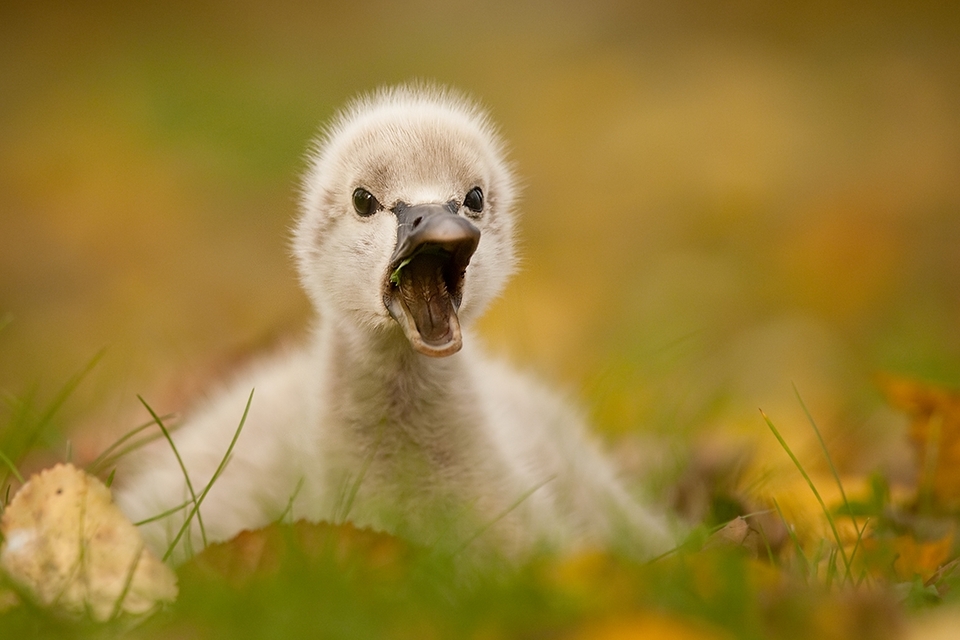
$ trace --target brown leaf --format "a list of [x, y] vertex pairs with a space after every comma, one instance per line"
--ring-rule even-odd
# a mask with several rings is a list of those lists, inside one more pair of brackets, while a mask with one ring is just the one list
[[755, 553], [759, 551], [763, 544], [762, 539], [758, 531], [753, 530], [744, 518], [738, 516], [710, 536], [704, 545], [704, 549], [719, 548], [730, 548], [743, 547]]
[[301, 520], [292, 525], [275, 523], [261, 529], [244, 531], [228, 541], [209, 546], [183, 566], [182, 572], [197, 574], [201, 577], [222, 577], [235, 587], [241, 587], [255, 580], [275, 575], [290, 560], [312, 562], [329, 561], [341, 566], [353, 563], [379, 572], [400, 571], [415, 550], [395, 537], [346, 524], [313, 523]]

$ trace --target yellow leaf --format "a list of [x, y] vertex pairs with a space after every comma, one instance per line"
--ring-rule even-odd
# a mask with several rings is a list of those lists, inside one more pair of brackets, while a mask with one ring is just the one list
[[951, 530], [946, 536], [932, 540], [919, 540], [913, 535], [900, 535], [893, 539], [866, 537], [861, 542], [862, 548], [859, 559], [874, 576], [888, 577], [892, 568], [893, 578], [900, 582], [910, 581], [919, 576], [923, 580], [927, 580], [937, 572], [951, 556], [955, 534]]
[[660, 614], [635, 614], [628, 617], [617, 618], [587, 625], [572, 637], [578, 640], [639, 640], [648, 638], [662, 640], [722, 640], [731, 636], [716, 629], [697, 622], [680, 620]]
[[929, 384], [908, 379], [885, 376], [879, 382], [891, 406], [906, 413], [911, 419], [909, 438], [915, 450], [918, 473], [918, 496], [922, 502], [926, 501], [937, 507], [951, 510], [960, 507], [960, 392]]
[[147, 549], [138, 531], [113, 502], [110, 492], [99, 480], [70, 465], [59, 464], [32, 477], [22, 486], [4, 512], [0, 524], [4, 540], [0, 553], [0, 568], [19, 589], [37, 604], [55, 613], [76, 617], [87, 615], [98, 621], [107, 621], [120, 613], [147, 614], [164, 602], [172, 602], [177, 596], [176, 575]]

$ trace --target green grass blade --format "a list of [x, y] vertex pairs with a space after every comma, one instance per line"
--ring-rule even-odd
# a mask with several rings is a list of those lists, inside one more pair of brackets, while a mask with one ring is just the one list
[[[185, 465], [173, 440], [165, 426], [162, 420], [142, 397], [138, 395], [137, 398], [142, 403], [158, 426], [169, 444], [177, 460], [183, 474], [188, 490], [195, 505], [198, 499], [194, 489]], [[201, 536], [204, 546], [206, 546], [206, 536], [205, 529], [199, 509], [196, 513], [197, 521], [201, 532]]]
[[287, 505], [284, 510], [276, 519], [275, 521], [281, 524], [288, 514], [292, 514], [293, 506], [295, 499], [302, 488], [305, 481], [305, 477], [301, 477], [298, 482], [288, 501]]
[[[86, 471], [92, 475], [96, 475], [100, 465], [109, 458], [109, 456], [126, 442], [138, 434], [157, 423], [158, 422], [152, 419], [127, 432], [103, 451], [90, 463], [86, 466]], [[168, 420], [176, 416], [173, 414], [167, 414], [161, 417], [161, 420]]]
[[830, 550], [827, 559], [827, 564], [825, 580], [825, 587], [829, 590], [838, 574], [837, 563], [837, 548], [835, 548]]
[[22, 484], [24, 483], [24, 479], [13, 461], [0, 450], [0, 462], [3, 462], [4, 464], [19, 482]]
[[[43, 412], [34, 418], [30, 407], [37, 390], [30, 391], [26, 398], [17, 398], [5, 392], [2, 399], [15, 411], [8, 431], [20, 440], [15, 443], [7, 441], [2, 443], [12, 460], [16, 460], [33, 448], [40, 437], [69, 397], [85, 377], [95, 366], [106, 352], [103, 348], [63, 385]], [[0, 486], [6, 484], [12, 471], [8, 469], [0, 479]]]
[[[850, 517], [857, 535], [857, 545], [862, 536], [862, 532], [858, 525], [855, 517], [853, 513], [838, 471], [834, 463], [820, 431], [814, 419], [795, 384], [793, 386], [797, 398], [803, 410], [805, 415], [815, 434], [819, 444], [840, 492], [844, 507], [847, 513]], [[852, 576], [850, 572], [851, 569], [848, 563], [846, 570], [845, 581], [852, 581]], [[852, 554], [855, 552], [856, 546], [851, 554], [850, 560], [852, 561]]]
[[826, 459], [829, 467], [840, 491], [844, 506], [848, 513], [851, 513], [849, 502], [837, 469], [834, 463], [820, 431], [813, 417], [798, 390], [794, 383], [793, 387], [796, 396], [807, 419], [815, 434]]
[[788, 535], [794, 544], [798, 554], [803, 563], [803, 567], [805, 575], [809, 575], [809, 565], [810, 563], [793, 529], [787, 521], [779, 505], [778, 501], [774, 498], [773, 501], [774, 506], [777, 513], [784, 525]]
[[759, 533], [761, 539], [764, 544], [767, 555], [768, 560], [771, 566], [776, 566], [775, 557], [772, 548], [762, 523], [758, 523]]
[[156, 440], [163, 438], [163, 434], [158, 432], [134, 441], [126, 446], [116, 450], [113, 454], [102, 459], [97, 465], [98, 471], [115, 465], [121, 459], [128, 454]]
[[819, 492], [804, 468], [768, 416], [761, 410], [761, 415], [782, 447], [791, 459], [814, 494], [827, 520], [835, 539], [841, 557], [848, 572], [850, 568], [850, 564], [843, 547], [842, 541], [831, 513], [825, 504]]
[[543, 481], [535, 485], [520, 495], [518, 499], [503, 511], [488, 522], [477, 529], [459, 548], [455, 553], [460, 553], [498, 522], [518, 507], [538, 490], [556, 478], [556, 476], [550, 476]]
[[225, 468], [227, 464], [248, 416], [255, 390], [252, 390], [247, 402], [239, 424], [229, 445], [218, 467], [200, 495], [187, 518], [174, 539], [169, 546], [162, 559], [163, 561], [167, 560], [174, 550], [188, 527], [191, 520], [198, 512], [200, 506], [208, 493]]
[[123, 603], [129, 592], [138, 566], [143, 555], [144, 548], [141, 542], [135, 557], [128, 568], [122, 588], [114, 604], [114, 607], [109, 619], [113, 620], [118, 618], [123, 610]]
[[[870, 522], [870, 518], [865, 518], [862, 528], [857, 530], [857, 538], [854, 545], [850, 555], [850, 561], [852, 565], [857, 553], [860, 549], [862, 545], [861, 545], [867, 526]], [[855, 586], [859, 584], [858, 582], [855, 582]]]
[[31, 449], [42, 431], [51, 421], [69, 397], [104, 355], [107, 349], [101, 349], [90, 361], [69, 379], [55, 396], [45, 412], [41, 415], [36, 428], [24, 446], [24, 451]]
[[351, 510], [363, 480], [369, 467], [377, 453], [385, 432], [385, 422], [381, 421], [380, 427], [377, 438], [370, 452], [364, 460], [357, 475], [346, 494], [341, 494], [333, 514], [334, 522], [338, 524], [345, 521]]
[[164, 518], [195, 503], [189, 499], [176, 506], [166, 510], [158, 514], [133, 523], [136, 526], [144, 525]]

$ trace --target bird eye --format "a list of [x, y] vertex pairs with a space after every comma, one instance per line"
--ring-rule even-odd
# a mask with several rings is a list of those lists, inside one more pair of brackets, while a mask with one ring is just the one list
[[363, 188], [358, 188], [353, 192], [352, 199], [353, 207], [358, 214], [365, 217], [373, 214], [380, 208], [380, 204], [374, 196], [370, 192]]
[[479, 187], [475, 187], [469, 191], [464, 198], [463, 205], [474, 213], [479, 213], [483, 210], [484, 202], [483, 192]]

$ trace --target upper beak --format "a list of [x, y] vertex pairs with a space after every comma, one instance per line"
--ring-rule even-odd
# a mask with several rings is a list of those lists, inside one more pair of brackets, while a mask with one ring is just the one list
[[395, 208], [398, 221], [397, 241], [395, 249], [390, 261], [391, 274], [404, 260], [411, 258], [425, 246], [430, 245], [448, 252], [454, 256], [454, 262], [465, 269], [479, 242], [481, 232], [469, 220], [457, 214], [451, 205], [425, 204], [406, 206], [401, 203]]
[[479, 243], [481, 231], [467, 219], [457, 214], [455, 204], [423, 204], [411, 206], [401, 203], [394, 209], [398, 219], [397, 240], [384, 285], [384, 304], [391, 315], [400, 325], [414, 349], [426, 355], [438, 357], [454, 354], [462, 347], [461, 330], [457, 314], [462, 300], [465, 271]]

